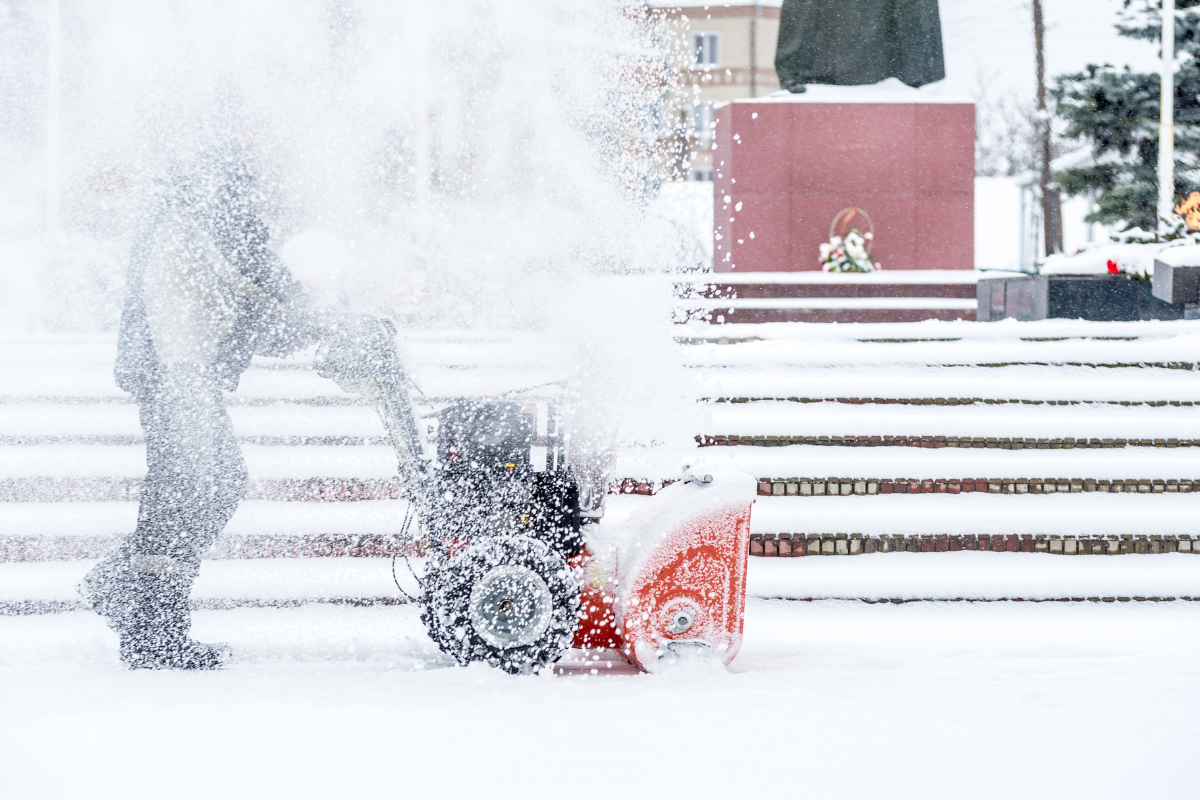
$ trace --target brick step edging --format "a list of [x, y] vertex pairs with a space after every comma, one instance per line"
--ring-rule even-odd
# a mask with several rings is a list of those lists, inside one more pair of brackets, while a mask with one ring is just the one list
[[1061, 555], [1127, 555], [1131, 554], [1200, 553], [1200, 538], [1187, 535], [1150, 535], [1130, 534], [1099, 536], [1067, 536], [1022, 534], [990, 535], [985, 534], [939, 535], [917, 535], [807, 534], [750, 534], [749, 555], [753, 557], [789, 557], [853, 555], [900, 552], [918, 553], [971, 551], [1000, 553], [1005, 552], [1038, 553]]
[[700, 447], [729, 446], [775, 447], [796, 445], [854, 447], [884, 447], [963, 448], [1016, 450], [1031, 449], [1106, 449], [1132, 447], [1176, 448], [1183, 447], [1200, 447], [1200, 439], [1158, 438], [1154, 439], [1096, 438], [966, 437], [931, 435], [883, 436], [877, 435], [863, 436], [849, 435], [839, 436], [771, 435], [696, 435], [695, 439]]
[[815, 496], [871, 496], [893, 494], [962, 494], [978, 492], [993, 494], [1026, 495], [1087, 492], [1155, 494], [1190, 493], [1200, 488], [1200, 480], [1180, 479], [1131, 479], [1105, 480], [1070, 478], [883, 479], [868, 478], [759, 478], [758, 496], [810, 497]]
[[857, 405], [871, 404], [886, 405], [948, 406], [973, 405], [1003, 405], [1010, 404], [1063, 406], [1086, 405], [1104, 405], [1164, 407], [1191, 407], [1200, 403], [1200, 401], [1169, 400], [1151, 401], [1086, 400], [1047, 400], [939, 397], [913, 398], [850, 397], [828, 398], [798, 397], [757, 397], [745, 396], [731, 397], [724, 396], [715, 398], [699, 398], [705, 402], [739, 404], [757, 402], [833, 403]]

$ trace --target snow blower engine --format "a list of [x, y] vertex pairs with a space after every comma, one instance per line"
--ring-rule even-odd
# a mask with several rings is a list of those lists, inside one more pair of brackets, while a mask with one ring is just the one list
[[728, 664], [738, 652], [742, 633], [750, 510], [757, 488], [753, 478], [734, 471], [685, 472], [682, 480], [649, 498], [620, 526], [586, 524], [603, 514], [606, 476], [576, 468], [565, 410], [557, 403], [502, 399], [457, 399], [433, 415], [422, 419], [413, 403], [411, 382], [397, 353], [395, 328], [388, 319], [363, 315], [343, 317], [328, 325], [315, 365], [319, 374], [374, 402], [399, 459], [399, 474], [430, 559], [421, 583], [422, 619], [432, 640], [459, 663], [485, 662], [515, 674], [536, 671], [557, 661], [568, 648], [614, 649], [632, 663], [651, 671], [679, 657], [708, 656]]

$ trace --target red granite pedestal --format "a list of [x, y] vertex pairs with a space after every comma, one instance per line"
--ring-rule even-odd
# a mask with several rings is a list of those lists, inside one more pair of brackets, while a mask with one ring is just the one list
[[[714, 271], [723, 272], [819, 271], [819, 246], [828, 240], [831, 222], [843, 208], [858, 207], [867, 211], [875, 226], [874, 255], [887, 270], [972, 269], [974, 265], [973, 221], [975, 116], [972, 103], [959, 101], [923, 102], [856, 102], [855, 97], [879, 98], [883, 94], [854, 93], [871, 87], [850, 87], [846, 91], [814, 86], [808, 95], [731, 102], [717, 110], [714, 154], [715, 226]], [[825, 101], [820, 98], [847, 98], [851, 101]]]

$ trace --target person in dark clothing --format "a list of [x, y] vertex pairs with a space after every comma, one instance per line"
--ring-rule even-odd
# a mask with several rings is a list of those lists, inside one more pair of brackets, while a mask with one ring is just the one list
[[236, 139], [227, 139], [174, 162], [155, 182], [143, 209], [131, 256], [115, 371], [117, 385], [136, 399], [146, 443], [147, 467], [135, 531], [83, 578], [78, 590], [119, 636], [121, 660], [131, 668], [211, 669], [221, 666], [229, 655], [226, 647], [195, 642], [190, 636], [189, 596], [204, 552], [228, 523], [247, 487], [248, 476], [221, 393], [234, 390], [253, 355], [284, 355], [318, 340], [318, 318], [309, 295], [268, 245], [269, 231], [257, 212], [256, 186], [245, 151]]
[[945, 75], [941, 29], [937, 0], [783, 0], [777, 45], [775, 66], [782, 87], [793, 93], [805, 92], [805, 84], [866, 85], [894, 77], [911, 86], [917, 87], [943, 79]]

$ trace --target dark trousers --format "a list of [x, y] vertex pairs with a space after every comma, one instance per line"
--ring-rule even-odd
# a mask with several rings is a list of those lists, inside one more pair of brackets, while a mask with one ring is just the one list
[[216, 377], [201, 365], [178, 365], [160, 370], [155, 380], [136, 395], [146, 443], [147, 473], [142, 489], [136, 529], [84, 579], [97, 601], [97, 609], [122, 636], [132, 627], [151, 625], [185, 635], [191, 623], [186, 604], [203, 554], [225, 527], [246, 490], [248, 477]]
[[141, 494], [137, 527], [130, 539], [131, 553], [138, 556], [165, 557], [196, 565], [230, 519], [247, 488], [247, 473], [217, 381], [198, 367], [173, 366], [152, 388], [137, 397], [141, 424], [146, 439], [147, 473]]

